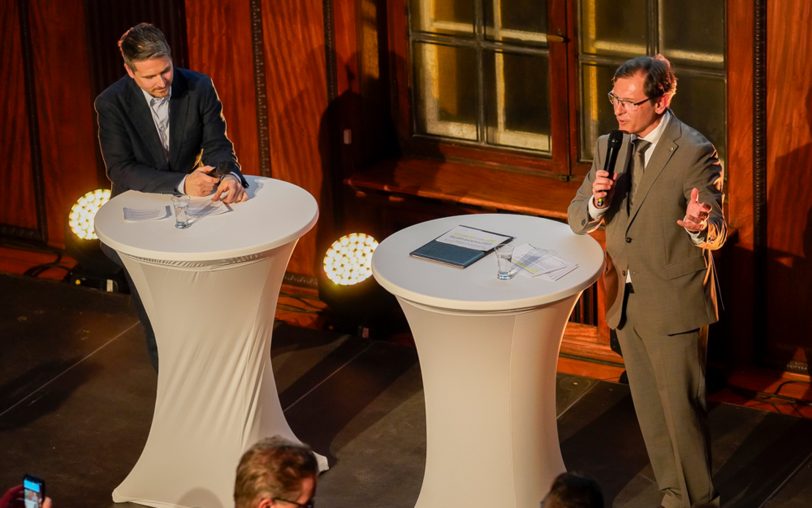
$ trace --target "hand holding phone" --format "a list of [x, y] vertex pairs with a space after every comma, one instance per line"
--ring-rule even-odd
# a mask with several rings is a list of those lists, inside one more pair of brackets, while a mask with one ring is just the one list
[[45, 498], [45, 482], [42, 480], [32, 475], [26, 474], [23, 478], [24, 508], [41, 508]]

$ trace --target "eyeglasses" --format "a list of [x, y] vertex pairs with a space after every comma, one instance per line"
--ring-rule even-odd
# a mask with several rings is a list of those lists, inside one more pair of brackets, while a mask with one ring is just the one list
[[608, 92], [608, 100], [613, 106], [620, 105], [622, 109], [627, 110], [635, 110], [639, 108], [639, 106], [652, 99], [650, 98], [646, 98], [639, 101], [635, 102], [629, 99], [623, 99], [616, 96], [613, 92]]
[[281, 502], [289, 504], [295, 506], [299, 508], [315, 508], [315, 501], [316, 500], [312, 499], [305, 503], [299, 503], [295, 501], [277, 497], [273, 497], [271, 501], [277, 502]]

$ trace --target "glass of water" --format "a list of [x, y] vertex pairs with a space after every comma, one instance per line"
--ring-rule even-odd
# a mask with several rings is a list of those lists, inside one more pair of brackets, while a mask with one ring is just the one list
[[516, 272], [512, 259], [514, 249], [514, 245], [500, 245], [495, 248], [495, 252], [497, 261], [497, 279], [502, 280], [507, 280], [511, 279], [515, 276]]
[[189, 196], [185, 195], [172, 195], [172, 201], [175, 217], [175, 228], [182, 229], [188, 228], [191, 224], [190, 218], [188, 212], [190, 200]]

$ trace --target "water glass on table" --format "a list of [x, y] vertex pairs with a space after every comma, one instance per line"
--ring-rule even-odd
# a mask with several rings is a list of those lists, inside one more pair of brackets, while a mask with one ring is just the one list
[[502, 280], [508, 280], [513, 278], [517, 271], [515, 266], [512, 261], [514, 246], [509, 244], [504, 244], [496, 247], [495, 250], [498, 271], [497, 274], [497, 279]]
[[189, 195], [172, 195], [172, 201], [175, 217], [175, 228], [182, 229], [188, 228], [191, 224], [190, 218], [188, 212], [190, 200]]

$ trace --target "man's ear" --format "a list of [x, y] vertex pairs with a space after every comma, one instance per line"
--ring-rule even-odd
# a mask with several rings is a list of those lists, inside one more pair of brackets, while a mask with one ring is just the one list
[[265, 497], [257, 504], [255, 508], [271, 508], [274, 506], [274, 502], [269, 498]]
[[658, 114], [663, 114], [669, 106], [670, 98], [664, 95], [658, 98], [655, 104], [655, 112]]
[[135, 76], [133, 72], [127, 63], [124, 63], [123, 65], [126, 71], [129, 76], [130, 77], [134, 79], [135, 77]]

